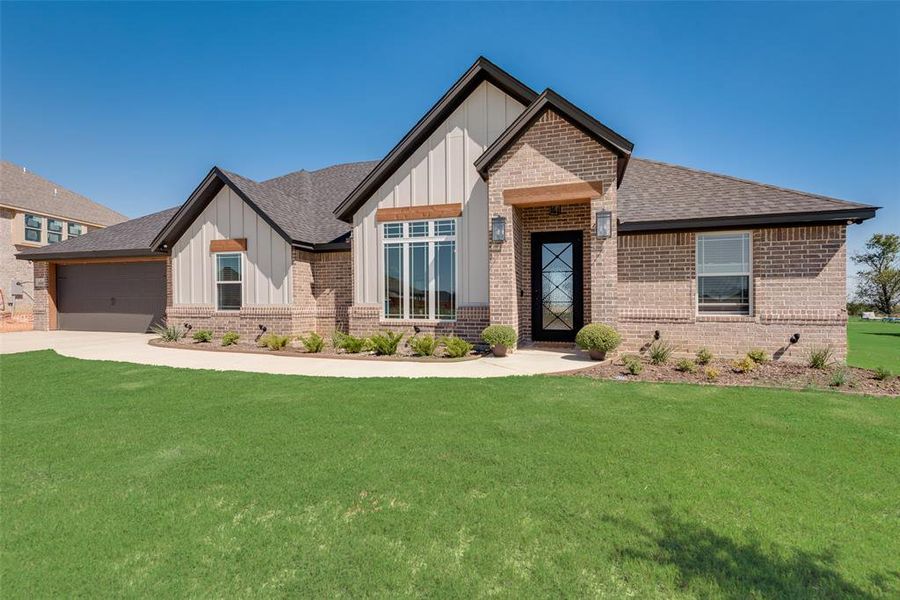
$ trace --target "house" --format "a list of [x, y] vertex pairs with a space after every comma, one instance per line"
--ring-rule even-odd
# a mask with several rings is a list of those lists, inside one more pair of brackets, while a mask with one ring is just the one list
[[1, 161], [0, 166], [0, 294], [2, 301], [0, 312], [30, 313], [32, 309], [33, 287], [31, 266], [26, 262], [16, 261], [15, 256], [18, 252], [61, 242], [127, 220], [125, 216], [8, 161]]
[[[846, 347], [846, 226], [874, 217], [877, 208], [634, 157], [632, 142], [550, 89], [539, 94], [481, 57], [379, 162], [345, 164], [259, 182], [213, 167], [182, 206], [48, 248], [29, 250], [19, 256], [34, 261], [42, 318], [34, 323], [39, 328], [63, 327], [70, 302], [58, 281], [75, 260], [99, 288], [116, 285], [112, 272], [105, 281], [99, 271], [117, 269], [120, 276], [137, 277], [141, 260], [155, 265], [158, 307], [172, 322], [253, 336], [264, 330], [291, 333], [345, 329], [358, 336], [382, 329], [459, 335], [474, 340], [490, 322], [515, 326], [521, 342], [571, 342], [580, 326], [593, 321], [613, 324], [623, 335], [625, 350], [637, 351], [659, 336], [688, 352], [702, 345], [727, 356], [758, 346], [788, 358], [813, 345], [830, 345], [841, 356]], [[105, 294], [99, 293], [96, 307], [80, 295], [81, 309], [103, 315]]]

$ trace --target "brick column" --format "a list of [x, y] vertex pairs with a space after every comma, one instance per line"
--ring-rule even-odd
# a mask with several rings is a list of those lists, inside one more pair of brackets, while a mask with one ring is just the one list
[[[618, 263], [617, 214], [616, 185], [612, 184], [605, 188], [601, 197], [591, 199], [591, 212], [590, 269], [591, 293], [590, 314], [585, 314], [585, 323], [605, 323], [615, 327], [617, 323], [617, 286], [618, 278], [617, 267]], [[606, 239], [596, 238], [596, 213], [602, 210], [611, 211], [611, 222], [610, 237]]]
[[[509, 325], [519, 329], [517, 259], [516, 248], [521, 242], [520, 238], [521, 228], [518, 223], [518, 216], [513, 208], [503, 204], [502, 189], [489, 185], [488, 227], [494, 216], [503, 216], [506, 220], [506, 233], [504, 242], [489, 241], [489, 318], [490, 324], [500, 324]], [[491, 235], [489, 230], [488, 235], [490, 241]]]

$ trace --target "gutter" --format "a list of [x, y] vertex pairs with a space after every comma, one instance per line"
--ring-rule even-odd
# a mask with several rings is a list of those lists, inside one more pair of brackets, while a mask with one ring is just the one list
[[810, 224], [843, 221], [857, 223], [873, 218], [881, 207], [866, 206], [858, 208], [830, 211], [802, 212], [760, 215], [735, 216], [627, 222], [619, 222], [618, 227], [618, 232], [635, 232], [648, 231], [704, 229], [749, 226], [774, 226], [788, 224], [806, 223]]

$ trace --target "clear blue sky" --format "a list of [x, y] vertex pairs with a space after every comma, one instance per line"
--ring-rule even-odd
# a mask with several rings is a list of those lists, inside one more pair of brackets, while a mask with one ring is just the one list
[[381, 158], [481, 53], [537, 90], [552, 87], [635, 143], [636, 155], [883, 206], [875, 222], [851, 228], [851, 249], [875, 231], [900, 231], [900, 3], [705, 4], [358, 4], [2, 3], [0, 146], [4, 157], [133, 217], [181, 203], [214, 163], [256, 179], [343, 162]]

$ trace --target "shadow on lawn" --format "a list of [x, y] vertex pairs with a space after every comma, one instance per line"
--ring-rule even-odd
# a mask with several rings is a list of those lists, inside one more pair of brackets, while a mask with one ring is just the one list
[[[677, 569], [678, 584], [684, 589], [698, 583], [701, 588], [714, 584], [725, 598], [789, 598], [807, 600], [826, 598], [876, 598], [872, 594], [845, 579], [833, 568], [834, 556], [830, 553], [815, 554], [798, 551], [786, 557], [777, 552], [765, 550], [758, 541], [741, 543], [719, 534], [709, 528], [675, 516], [667, 509], [654, 512], [657, 526], [654, 531], [633, 522], [612, 518], [605, 519], [610, 523], [639, 534], [648, 545], [642, 543], [640, 549], [624, 548], [619, 550], [619, 556], [652, 562]], [[871, 578], [872, 584], [885, 592], [892, 587], [890, 575]]]

